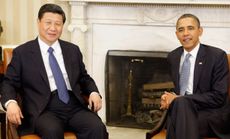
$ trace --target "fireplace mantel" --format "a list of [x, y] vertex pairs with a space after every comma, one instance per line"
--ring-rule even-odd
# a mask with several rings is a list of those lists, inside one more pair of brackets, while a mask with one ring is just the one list
[[230, 5], [230, 0], [170, 0], [166, 1], [158, 0], [61, 0], [63, 1], [78, 2], [82, 2], [99, 3], [129, 3], [146, 4], [193, 4], [198, 5], [196, 4], [207, 5]]
[[230, 43], [230, 0], [168, 0], [165, 2], [162, 0], [59, 0], [61, 1], [69, 3], [71, 8], [70, 19], [70, 24], [68, 25], [68, 29], [71, 33], [71, 41], [79, 46], [82, 51], [87, 70], [94, 78], [103, 97], [103, 108], [99, 113], [103, 121], [105, 121], [105, 98], [106, 100], [105, 91], [105, 57], [108, 50], [124, 50], [147, 51], [163, 51], [168, 52], [179, 46], [180, 44], [175, 35], [175, 24], [179, 16], [185, 13], [191, 13], [198, 16], [204, 29], [203, 34], [201, 38], [201, 42], [207, 44], [215, 46], [223, 49], [228, 53], [230, 53], [230, 47], [228, 46]]

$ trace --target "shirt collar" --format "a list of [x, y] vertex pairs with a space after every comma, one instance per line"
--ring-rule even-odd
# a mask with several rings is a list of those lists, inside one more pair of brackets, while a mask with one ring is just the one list
[[61, 51], [61, 49], [60, 44], [58, 40], [56, 41], [50, 46], [45, 43], [45, 42], [40, 39], [40, 37], [38, 37], [38, 41], [40, 49], [42, 53], [48, 53], [48, 49], [51, 47], [54, 49], [54, 53], [60, 53]]
[[188, 52], [184, 49], [183, 57], [184, 56], [185, 57], [187, 53], [190, 53], [192, 57], [196, 58], [200, 45], [200, 43], [197, 44], [197, 45], [192, 51]]

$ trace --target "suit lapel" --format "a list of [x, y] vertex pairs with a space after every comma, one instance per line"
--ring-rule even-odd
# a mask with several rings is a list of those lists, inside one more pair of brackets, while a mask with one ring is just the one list
[[71, 68], [72, 70], [71, 65], [72, 65], [71, 62], [71, 58], [70, 53], [71, 55], [71, 50], [67, 49], [70, 47], [63, 47], [67, 45], [63, 42], [64, 41], [59, 40], [62, 51], [63, 58], [65, 66], [66, 71], [70, 82], [71, 87], [72, 85], [72, 76], [73, 78], [72, 73], [72, 72]]
[[197, 89], [197, 85], [198, 85], [201, 74], [205, 64], [206, 58], [205, 60], [205, 56], [206, 54], [204, 45], [200, 44], [200, 46], [197, 56], [195, 64], [194, 75], [193, 88], [193, 92], [197, 92], [195, 90]]
[[38, 73], [39, 71], [42, 78], [45, 82], [47, 84], [48, 88], [50, 88], [49, 85], [49, 83], [45, 67], [43, 61], [41, 53], [39, 46], [38, 41], [36, 38], [33, 43], [34, 43], [31, 47], [31, 54], [30, 52], [31, 56], [29, 57], [31, 57], [34, 63], [36, 63], [36, 66], [39, 67], [35, 69], [38, 69]]
[[175, 82], [176, 87], [175, 85], [175, 91], [178, 92], [179, 92], [179, 78], [180, 72], [179, 74], [180, 64], [181, 56], [183, 52], [183, 49], [182, 46], [180, 50], [179, 48], [179, 52], [178, 50], [173, 60], [173, 65], [175, 65], [175, 70], [173, 70], [172, 76], [175, 76], [172, 78], [177, 80], [175, 80], [176, 84]]

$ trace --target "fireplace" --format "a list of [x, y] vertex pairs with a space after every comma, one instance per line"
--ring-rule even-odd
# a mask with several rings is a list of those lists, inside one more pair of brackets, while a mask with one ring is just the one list
[[105, 78], [106, 84], [105, 83], [106, 93], [106, 120], [108, 125], [117, 126], [129, 127], [144, 128], [152, 128], [159, 120], [163, 112], [159, 109], [160, 105], [160, 98], [161, 94], [165, 91], [170, 91], [173, 87], [173, 85], [170, 78], [168, 64], [166, 58], [167, 52], [136, 51], [118, 50], [109, 50], [106, 57], [106, 74]]
[[[123, 50], [121, 51], [132, 50], [146, 52], [146, 51], [153, 52], [162, 51], [167, 53], [181, 45], [180, 44], [175, 35], [175, 23], [179, 16], [185, 13], [191, 13], [196, 15], [200, 18], [201, 24], [205, 29], [201, 38], [201, 43], [209, 44], [223, 49], [228, 53], [230, 52], [230, 48], [228, 45], [230, 42], [229, 36], [230, 28], [230, 0], [170, 0], [166, 1], [158, 0], [59, 0], [65, 2], [69, 1], [70, 7], [70, 16], [67, 17], [70, 22], [68, 29], [71, 33], [71, 41], [79, 46], [82, 52], [88, 73], [94, 78], [103, 99], [102, 109], [97, 113], [105, 123], [108, 118], [106, 114], [111, 110], [107, 110], [107, 89], [105, 83], [107, 74], [105, 71], [107, 61], [106, 58], [109, 50]], [[143, 66], [144, 63], [134, 63], [137, 65]], [[127, 66], [125, 70], [128, 70]]]

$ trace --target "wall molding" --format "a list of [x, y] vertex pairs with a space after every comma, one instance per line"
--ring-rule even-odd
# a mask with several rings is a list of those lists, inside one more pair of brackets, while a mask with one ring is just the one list
[[167, 4], [174, 5], [192, 5], [209, 6], [218, 6], [229, 7], [230, 5], [230, 0], [171, 0], [167, 1], [157, 0], [59, 0], [61, 1], [78, 2], [96, 3], [103, 4], [122, 4], [126, 5], [133, 4], [131, 5], [140, 4], [160, 4], [169, 5]]

